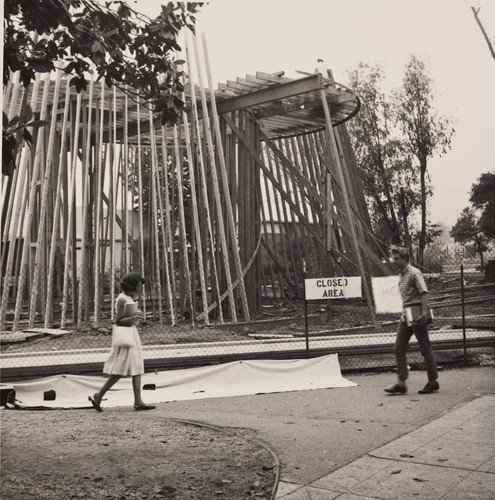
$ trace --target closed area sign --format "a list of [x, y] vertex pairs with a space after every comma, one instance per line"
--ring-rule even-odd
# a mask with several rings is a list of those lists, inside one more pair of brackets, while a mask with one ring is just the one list
[[361, 281], [361, 277], [335, 277], [331, 278], [317, 278], [305, 279], [305, 296], [306, 300], [339, 299], [344, 299], [362, 297]]

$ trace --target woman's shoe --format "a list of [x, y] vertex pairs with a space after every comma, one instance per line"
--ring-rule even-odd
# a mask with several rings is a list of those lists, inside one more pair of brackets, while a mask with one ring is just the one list
[[100, 405], [101, 401], [100, 400], [100, 404], [97, 400], [97, 394], [92, 395], [94, 396], [89, 396], [88, 399], [92, 404], [94, 408], [95, 409], [99, 412], [101, 412], [103, 411]]
[[151, 405], [141, 404], [143, 405], [138, 404], [134, 404], [134, 410], [139, 411], [150, 410], [155, 409], [155, 406]]

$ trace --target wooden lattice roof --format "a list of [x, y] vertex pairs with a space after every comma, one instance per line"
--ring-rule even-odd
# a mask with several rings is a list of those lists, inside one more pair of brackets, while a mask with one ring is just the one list
[[344, 122], [355, 114], [359, 108], [359, 100], [354, 93], [342, 85], [320, 75], [313, 75], [298, 79], [292, 79], [284, 76], [284, 71], [272, 74], [257, 72], [255, 76], [248, 75], [244, 78], [238, 78], [234, 81], [229, 81], [225, 84], [219, 84], [215, 94], [217, 98], [217, 107], [220, 114], [242, 109], [249, 109], [261, 122], [266, 133], [271, 137], [289, 136], [324, 129], [325, 125], [325, 119], [320, 92], [324, 91], [331, 113], [332, 121], [334, 125]]
[[[284, 72], [272, 73], [257, 72], [255, 76], [249, 75], [224, 84], [220, 83], [215, 91], [218, 114], [229, 114], [239, 110], [248, 110], [261, 122], [264, 132], [271, 138], [291, 136], [324, 129], [326, 124], [322, 103], [322, 92], [324, 92], [330, 111], [333, 125], [341, 123], [353, 116], [359, 110], [359, 100], [351, 90], [320, 75], [312, 75], [297, 79], [292, 79], [284, 76]], [[120, 90], [116, 90], [114, 99], [113, 89], [105, 89], [105, 140], [109, 140], [111, 119], [110, 114], [116, 118], [117, 140], [121, 140], [125, 133], [130, 141], [137, 136], [138, 118], [140, 123], [140, 132], [145, 138], [149, 131], [149, 118], [148, 111], [142, 107], [139, 111], [135, 100], [128, 97]], [[39, 85], [38, 98], [33, 106], [31, 97], [33, 90], [33, 84], [28, 89], [23, 103], [30, 104], [35, 112], [40, 110], [45, 83], [44, 79]], [[57, 108], [57, 114], [62, 116], [64, 108], [65, 78], [61, 85]], [[101, 82], [94, 84], [93, 99], [93, 108], [101, 97]], [[191, 110], [191, 88], [189, 84], [185, 87], [186, 107]], [[195, 92], [197, 108], [201, 116], [201, 96], [200, 89], [196, 88]], [[87, 107], [89, 99], [89, 89], [81, 93], [82, 105]], [[48, 94], [49, 110], [54, 100], [54, 88], [53, 81]], [[21, 91], [17, 97], [17, 114], [21, 110], [23, 98]], [[70, 100], [75, 102], [78, 96], [72, 89]], [[208, 102], [211, 97], [210, 91], [206, 90], [206, 95]], [[160, 120], [155, 118], [155, 128], [159, 127]]]

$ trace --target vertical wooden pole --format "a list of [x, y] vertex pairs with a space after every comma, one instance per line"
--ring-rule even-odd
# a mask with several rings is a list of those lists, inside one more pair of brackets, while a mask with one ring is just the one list
[[104, 155], [103, 148], [104, 117], [105, 111], [105, 85], [102, 80], [100, 90], [100, 100], [99, 133], [97, 143], [97, 159], [95, 172], [96, 176], [96, 196], [95, 203], [96, 207], [95, 214], [95, 245], [94, 268], [94, 280], [95, 284], [94, 297], [94, 325], [98, 326], [101, 319], [102, 286], [101, 273], [101, 232], [102, 210], [102, 201], [103, 181], [104, 163], [107, 159]]
[[336, 168], [340, 183], [342, 187], [342, 191], [344, 206], [348, 219], [351, 238], [357, 263], [362, 279], [363, 289], [373, 323], [376, 323], [376, 319], [368, 277], [364, 267], [360, 248], [358, 243], [352, 211], [349, 199], [344, 175], [340, 159], [337, 153], [337, 147], [333, 129], [329, 107], [327, 102], [325, 90], [321, 88], [320, 95], [323, 106], [326, 122], [326, 135], [328, 143], [328, 148], [332, 161]]
[[88, 272], [87, 263], [87, 222], [88, 202], [89, 170], [91, 146], [91, 140], [93, 96], [94, 80], [91, 74], [88, 98], [88, 107], [86, 127], [86, 139], [85, 152], [83, 158], [82, 187], [82, 196], [81, 211], [82, 209], [80, 266], [78, 270], [79, 291], [78, 298], [78, 308], [77, 323], [80, 328], [83, 314], [83, 306], [88, 293], [87, 286], [87, 276]]
[[112, 106], [113, 110], [112, 129], [113, 129], [111, 145], [111, 157], [109, 175], [108, 215], [110, 234], [110, 303], [111, 319], [114, 320], [115, 314], [114, 301], [115, 303], [115, 258], [116, 216], [116, 204], [115, 195], [116, 191], [115, 178], [116, 166], [118, 170], [117, 141], [116, 135], [117, 127], [117, 109], [116, 88], [113, 86], [113, 93]]
[[[49, 328], [52, 319], [54, 287], [54, 270], [56, 250], [59, 237], [59, 230], [61, 207], [62, 175], [57, 175], [57, 183], [55, 193], [55, 205], [53, 213], [51, 240], [49, 247], [50, 251], [47, 265], [48, 269], [47, 276], [47, 291], [45, 307], [44, 327]], [[58, 162], [59, 172], [65, 166], [66, 144], [68, 119], [70, 100], [70, 87], [69, 78], [66, 81], [66, 89], [64, 101], [64, 110], [61, 131], [61, 141]]]
[[197, 200], [195, 170], [195, 164], [191, 146], [191, 140], [187, 114], [183, 111], [182, 119], [184, 127], [184, 133], [186, 141], [187, 154], [189, 166], [191, 190], [192, 213], [193, 223], [193, 228], [196, 234], [199, 274], [202, 298], [203, 311], [205, 314], [205, 323], [209, 325], [209, 319], [207, 311], [208, 307], [207, 298], [207, 289], [205, 279], [205, 275], [202, 256], [202, 246], [201, 235], [199, 225], [199, 218]]
[[167, 265], [168, 275], [167, 287], [170, 316], [172, 325], [175, 325], [177, 321], [177, 316], [175, 298], [175, 268], [173, 248], [173, 237], [171, 227], [170, 211], [171, 211], [169, 190], [168, 173], [169, 168], [167, 142], [167, 135], [165, 127], [161, 127], [163, 169], [163, 173], [165, 204], [163, 221], [164, 225], [162, 230], [164, 239], [164, 259]]
[[64, 279], [62, 300], [61, 323], [61, 327], [65, 328], [67, 313], [67, 303], [69, 296], [69, 277], [71, 252], [76, 252], [76, 247], [72, 241], [71, 236], [73, 225], [74, 195], [78, 160], [79, 140], [81, 101], [81, 94], [77, 94], [77, 99], [75, 117], [72, 118], [75, 120], [74, 133], [74, 139], [71, 150], [72, 155], [71, 162], [70, 181], [67, 202], [69, 208], [67, 222], [65, 249]]
[[[1, 223], [0, 229], [3, 235], [2, 241], [8, 241], [9, 227], [11, 220], [11, 213], [13, 209], [14, 201], [14, 192], [12, 190], [17, 185], [20, 169], [16, 168], [13, 174], [5, 180], [3, 175], [0, 177], [1, 181], [1, 199], [0, 203]], [[14, 81], [12, 93], [12, 102], [8, 110], [8, 118], [9, 122], [13, 118], [17, 108], [19, 88], [21, 85], [18, 80], [19, 72], [16, 72], [17, 77], [14, 77]], [[28, 98], [29, 90], [33, 89], [33, 99], [36, 91], [36, 100], [37, 98], [39, 82], [35, 81], [34, 86], [23, 87], [20, 103], [20, 110], [24, 109]], [[0, 262], [4, 261], [4, 253], [7, 248], [1, 248], [1, 258]], [[8, 202], [13, 196], [12, 202]], [[1, 268], [0, 275], [1, 277]]]
[[[283, 227], [285, 230], [285, 234], [286, 242], [284, 247], [288, 248], [288, 258], [285, 262], [287, 266], [285, 270], [285, 276], [290, 277], [289, 263], [292, 264], [292, 269], [296, 270], [296, 263], [294, 251], [295, 250], [293, 242], [295, 241], [294, 227], [291, 223], [291, 214], [290, 207], [288, 207], [286, 202], [282, 197], [280, 193], [278, 193], [280, 202], [279, 202], [282, 210], [278, 220], [279, 220], [279, 225], [281, 244], [282, 244]], [[277, 172], [277, 179], [282, 186], [287, 186], [285, 178], [283, 174], [283, 166], [278, 158], [272, 158]], [[286, 195], [290, 197], [290, 192]]]
[[128, 258], [129, 246], [128, 236], [129, 238], [128, 203], [128, 193], [129, 173], [128, 169], [129, 159], [128, 128], [128, 95], [125, 93], [124, 102], [124, 138], [123, 145], [124, 149], [123, 154], [123, 171], [122, 194], [122, 211], [123, 209], [121, 226], [122, 240], [122, 258], [121, 265], [123, 272], [127, 272], [129, 268]]
[[159, 321], [161, 325], [163, 320], [162, 303], [161, 285], [160, 268], [161, 270], [160, 261], [159, 234], [158, 229], [158, 220], [157, 199], [158, 195], [157, 190], [157, 183], [158, 169], [156, 151], [156, 144], [154, 127], [153, 122], [153, 116], [151, 111], [149, 111], [150, 136], [151, 144], [151, 170], [150, 174], [152, 191], [151, 195], [152, 197], [151, 202], [154, 234], [155, 252], [155, 280], [154, 287], [157, 291]]
[[[9, 299], [12, 276], [12, 271], [16, 254], [22, 248], [16, 244], [21, 241], [22, 230], [22, 226], [21, 222], [28, 196], [28, 185], [27, 164], [29, 153], [27, 148], [23, 148], [21, 155], [21, 160], [18, 169], [22, 169], [16, 184], [16, 195], [13, 201], [14, 208], [12, 214], [12, 220], [10, 226], [10, 237], [3, 239], [6, 253], [5, 264], [5, 274], [2, 284], [2, 297], [0, 311], [0, 328], [5, 330], [5, 322]], [[4, 258], [2, 258], [2, 266], [4, 262]]]
[[[209, 239], [212, 265], [213, 269], [215, 286], [215, 291], [217, 295], [219, 319], [223, 324], [223, 313], [222, 309], [220, 288], [217, 269], [214, 244], [214, 234], [212, 228], [210, 211], [209, 206], [209, 198], [207, 190], [206, 167], [203, 154], [201, 131], [197, 109], [195, 85], [196, 79], [192, 75], [196, 76], [194, 70], [194, 65], [190, 63], [192, 56], [192, 52], [189, 47], [190, 43], [186, 43], [186, 49], [191, 85], [191, 104], [196, 132], [198, 152], [200, 182], [204, 204], [207, 232], [206, 238]], [[204, 310], [205, 321], [208, 321], [208, 310]]]
[[[283, 229], [286, 219], [286, 215], [284, 202], [276, 189], [272, 188], [270, 189], [267, 177], [265, 175], [265, 186], [267, 190], [273, 197], [267, 197], [270, 201], [269, 206], [271, 225], [272, 243], [275, 256], [277, 252], [277, 238], [283, 251], [284, 264], [288, 266], [291, 249], [290, 244], [283, 244], [282, 238], [283, 236]], [[277, 174], [273, 165], [276, 164], [276, 160], [271, 157], [271, 150], [265, 146], [265, 157], [269, 168], [273, 173], [274, 177], [277, 178]], [[280, 297], [285, 297], [283, 286], [283, 283], [285, 279], [280, 272], [280, 267], [277, 267], [279, 278], [278, 284], [280, 293]], [[277, 227], [273, 222], [275, 219], [272, 213], [272, 205], [275, 207]], [[273, 289], [274, 297], [276, 297], [278, 293], [275, 287]], [[278, 237], [277, 236], [277, 228], [278, 226]]]
[[217, 150], [221, 176], [223, 182], [224, 194], [227, 210], [227, 220], [229, 227], [231, 239], [231, 243], [236, 271], [239, 282], [239, 289], [244, 318], [245, 321], [250, 321], [250, 314], [244, 282], [243, 273], [240, 260], [237, 234], [233, 212], [228, 189], [229, 186], [227, 177], [226, 168], [218, 117], [216, 105], [216, 99], [213, 87], [212, 75], [210, 70], [209, 59], [206, 43], [205, 35], [203, 32], [203, 45], [205, 61], [210, 89], [210, 102], [215, 133], [217, 141]]
[[[170, 271], [169, 254], [169, 228], [170, 220], [168, 211], [170, 207], [168, 205], [168, 183], [166, 180], [168, 173], [167, 155], [165, 133], [163, 125], [161, 128], [162, 152], [162, 176], [157, 175], [157, 179], [158, 205], [161, 223], [161, 231], [163, 260], [165, 271], [165, 280], [166, 292], [169, 315], [172, 325], [176, 324], [175, 313], [175, 306], [172, 292]], [[164, 195], [167, 201], [164, 209], [163, 199]], [[160, 176], [164, 180], [163, 185]], [[159, 146], [156, 145], [157, 151]]]
[[41, 261], [42, 254], [45, 250], [45, 222], [47, 207], [47, 201], [51, 178], [53, 162], [53, 153], [56, 129], [58, 103], [61, 80], [61, 71], [56, 71], [56, 77], [53, 97], [51, 109], [52, 113], [51, 115], [47, 153], [47, 160], [45, 164], [44, 178], [42, 183], [41, 204], [36, 249], [29, 308], [29, 327], [33, 329], [36, 315], [36, 306], [38, 291], [40, 287], [40, 278], [42, 262]]
[[[137, 96], [136, 106], [137, 112], [137, 157], [138, 169], [137, 173], [138, 183], [138, 206], [139, 228], [139, 256], [140, 272], [141, 276], [145, 277], [145, 272], [144, 241], [144, 232], [143, 209], [143, 194], [142, 171], [142, 150], [141, 146], [140, 109], [141, 105], [140, 104], [139, 96]], [[144, 318], [146, 318], [146, 307], [147, 303], [146, 298], [147, 297], [145, 288], [143, 286], [143, 296], [144, 298], [142, 307]]]
[[181, 245], [183, 252], [184, 267], [182, 273], [186, 281], [186, 291], [188, 295], [192, 322], [194, 325], [193, 308], [193, 296], [192, 283], [190, 271], [188, 252], [188, 247], [186, 239], [186, 232], [184, 203], [183, 190], [184, 192], [183, 177], [183, 171], [182, 158], [180, 157], [178, 131], [178, 127], [176, 124], [173, 129], [175, 159], [175, 163], [177, 176], [178, 190], [179, 226], [179, 232], [181, 240]]
[[[2, 300], [0, 308], [0, 323], [1, 329], [5, 329], [5, 320], [12, 277], [12, 270], [16, 256], [21, 250], [20, 244], [23, 227], [21, 221], [24, 217], [27, 200], [28, 172], [28, 164], [30, 156], [30, 149], [24, 146], [21, 151], [19, 163], [14, 173], [2, 188], [2, 228], [2, 240], [4, 244], [1, 250], [1, 264], [5, 266], [5, 275], [2, 284]], [[38, 101], [40, 81], [40, 75], [37, 74], [32, 88], [31, 101], [31, 108], [35, 108]], [[27, 99], [29, 87], [23, 90], [21, 105], [21, 111]], [[9, 110], [9, 119], [13, 118], [16, 109], [13, 104]]]
[[217, 211], [218, 229], [225, 272], [225, 276], [227, 284], [227, 290], [229, 298], [230, 311], [233, 321], [237, 323], [237, 314], [233, 292], [232, 283], [232, 279], [228, 257], [228, 249], [226, 241], [221, 199], [220, 198], [220, 190], [216, 166], [215, 153], [208, 117], [208, 111], [201, 67], [198, 58], [198, 51], [196, 38], [194, 37], [195, 58], [197, 66], [198, 80], [200, 85], [202, 105], [204, 130], [206, 134], [212, 179], [213, 188]]
[[[23, 298], [24, 290], [26, 283], [29, 270], [30, 250], [30, 240], [31, 242], [30, 234], [35, 208], [37, 190], [41, 155], [44, 148], [44, 142], [42, 139], [44, 132], [41, 127], [36, 142], [36, 149], [33, 164], [33, 169], [31, 177], [31, 185], [29, 195], [27, 219], [24, 222], [24, 238], [20, 268], [20, 272], [17, 291], [13, 327], [13, 331], [16, 331], [19, 327]], [[43, 92], [40, 115], [40, 120], [45, 120], [49, 94], [50, 80], [48, 75], [44, 84]]]

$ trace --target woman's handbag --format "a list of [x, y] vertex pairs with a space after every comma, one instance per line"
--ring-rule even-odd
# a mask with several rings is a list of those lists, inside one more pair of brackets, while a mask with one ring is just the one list
[[112, 325], [112, 347], [134, 347], [135, 345], [134, 328], [124, 326]]

